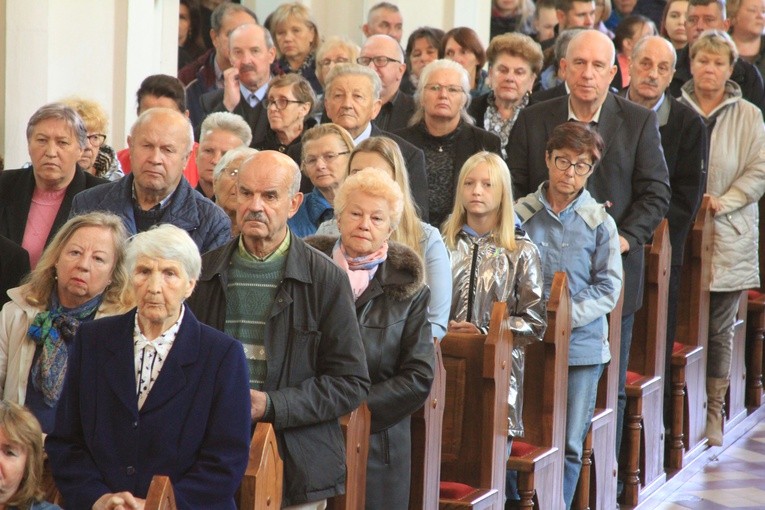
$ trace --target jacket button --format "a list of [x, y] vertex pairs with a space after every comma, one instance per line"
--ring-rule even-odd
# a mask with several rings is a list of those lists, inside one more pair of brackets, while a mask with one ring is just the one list
[[129, 477], [130, 476], [134, 475], [136, 471], [134, 467], [132, 466], [128, 466], [126, 469], [126, 473]]
[[135, 429], [139, 428], [138, 427], [138, 421], [134, 421], [132, 424], [132, 427]]

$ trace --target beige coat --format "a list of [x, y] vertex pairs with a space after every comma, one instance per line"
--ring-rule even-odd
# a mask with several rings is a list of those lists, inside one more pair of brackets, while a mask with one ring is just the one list
[[[28, 379], [36, 348], [34, 341], [27, 336], [28, 329], [37, 314], [44, 311], [44, 307], [37, 307], [29, 304], [26, 300], [27, 290], [25, 285], [8, 290], [8, 295], [12, 300], [5, 304], [0, 312], [0, 399], [11, 401], [23, 405], [25, 401]], [[103, 317], [126, 312], [113, 304], [102, 303], [95, 318]]]

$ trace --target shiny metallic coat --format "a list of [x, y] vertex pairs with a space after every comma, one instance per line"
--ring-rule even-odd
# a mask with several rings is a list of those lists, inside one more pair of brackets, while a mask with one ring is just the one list
[[514, 347], [512, 351], [512, 367], [509, 392], [508, 435], [523, 436], [522, 409], [522, 396], [524, 361], [524, 347], [533, 341], [541, 341], [546, 327], [546, 311], [543, 296], [543, 275], [539, 253], [536, 247], [522, 230], [516, 230], [516, 249], [512, 252], [496, 245], [492, 234], [477, 238], [463, 230], [459, 233], [456, 248], [450, 251], [453, 281], [451, 320], [471, 322], [484, 332], [488, 329], [493, 303], [501, 300], [508, 303], [509, 324], [514, 336]]

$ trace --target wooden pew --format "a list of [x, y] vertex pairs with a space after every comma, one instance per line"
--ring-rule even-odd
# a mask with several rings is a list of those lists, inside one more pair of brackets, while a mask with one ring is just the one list
[[663, 466], [664, 455], [663, 387], [664, 383], [667, 306], [671, 252], [668, 222], [664, 219], [654, 232], [652, 244], [646, 245], [646, 267], [643, 305], [636, 315], [625, 389], [627, 397], [625, 413], [625, 440], [621, 448], [620, 470], [623, 474], [624, 488], [622, 498], [627, 505], [636, 506], [638, 502], [652, 493], [667, 481]]
[[747, 416], [747, 410], [745, 404], [746, 379], [745, 366], [745, 353], [747, 306], [747, 294], [745, 290], [741, 296], [739, 308], [734, 326], [734, 334], [731, 358], [731, 366], [730, 383], [725, 400], [725, 413], [723, 428], [725, 433], [729, 432], [741, 421]]
[[152, 479], [149, 490], [147, 494], [144, 510], [176, 510], [176, 503], [172, 484], [169, 477], [161, 475], [155, 475]]
[[329, 498], [327, 509], [332, 510], [350, 510], [363, 509], [365, 505], [366, 471], [368, 457], [371, 420], [371, 413], [365, 401], [357, 409], [339, 419], [345, 441], [346, 457], [346, 494]]
[[598, 385], [598, 392], [596, 407], [588, 434], [585, 440], [582, 459], [582, 468], [576, 492], [572, 506], [573, 510], [588, 510], [592, 508], [599, 510], [611, 510], [617, 497], [617, 462], [614, 452], [616, 433], [616, 412], [618, 396], [618, 362], [620, 353], [621, 325], [624, 291], [623, 286], [619, 299], [614, 309], [609, 315], [609, 349], [612, 361], [605, 367]]
[[251, 441], [248, 464], [237, 495], [237, 509], [242, 510], [269, 510], [281, 508], [283, 484], [283, 462], [279, 453], [273, 425], [269, 423], [261, 422], [257, 424]]
[[677, 327], [671, 364], [671, 436], [667, 442], [667, 468], [678, 470], [702, 453], [706, 447], [706, 360], [708, 335], [709, 289], [714, 228], [713, 214], [710, 207], [710, 198], [705, 196], [693, 224], [686, 246], [677, 311]]
[[527, 345], [524, 381], [524, 397], [523, 415], [525, 436], [514, 440], [510, 458], [506, 468], [518, 471], [518, 488], [521, 499], [520, 508], [534, 508], [555, 510], [565, 508], [563, 497], [563, 478], [567, 397], [568, 352], [571, 329], [571, 304], [566, 273], [558, 272], [554, 276], [547, 308], [547, 328], [543, 341]]
[[439, 494], [442, 432], [444, 409], [446, 375], [440, 347], [440, 341], [435, 340], [435, 363], [434, 378], [430, 394], [423, 407], [414, 413], [411, 418], [411, 481], [409, 510], [438, 510]]
[[746, 399], [746, 405], [751, 408], [756, 408], [763, 404], [763, 345], [765, 340], [765, 217], [765, 196], [758, 203], [760, 217], [759, 228], [759, 249], [760, 289], [749, 291], [748, 298], [746, 348], [746, 372], [747, 376]]
[[441, 479], [439, 509], [483, 509], [502, 510], [504, 506], [506, 468], [508, 396], [511, 365], [512, 334], [507, 323], [507, 304], [494, 303], [488, 335], [476, 335], [448, 333], [440, 343], [446, 375], [446, 389], [441, 448]]

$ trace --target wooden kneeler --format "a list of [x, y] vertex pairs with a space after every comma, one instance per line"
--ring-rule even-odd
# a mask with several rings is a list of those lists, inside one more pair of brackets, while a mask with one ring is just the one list
[[363, 509], [365, 505], [366, 472], [369, 448], [369, 442], [371, 423], [371, 413], [365, 401], [357, 409], [346, 415], [342, 416], [339, 420], [345, 441], [346, 457], [346, 494], [329, 498], [327, 508], [331, 510], [350, 510]]
[[446, 375], [446, 390], [442, 436], [441, 459], [440, 509], [503, 509], [506, 472], [507, 427], [509, 380], [511, 366], [512, 334], [508, 325], [506, 303], [494, 303], [488, 334], [482, 335], [448, 333], [440, 343]]
[[518, 472], [518, 488], [521, 499], [520, 508], [534, 508], [556, 510], [565, 508], [563, 497], [563, 478], [567, 398], [568, 353], [571, 330], [571, 305], [567, 277], [564, 272], [557, 272], [554, 277], [547, 306], [547, 327], [543, 342], [536, 342], [526, 346], [523, 417], [525, 436], [514, 440], [507, 468]]
[[283, 486], [283, 462], [280, 456], [273, 425], [269, 423], [262, 422], [257, 424], [251, 441], [248, 464], [237, 497], [237, 510], [268, 510], [279, 509], [281, 506]]

